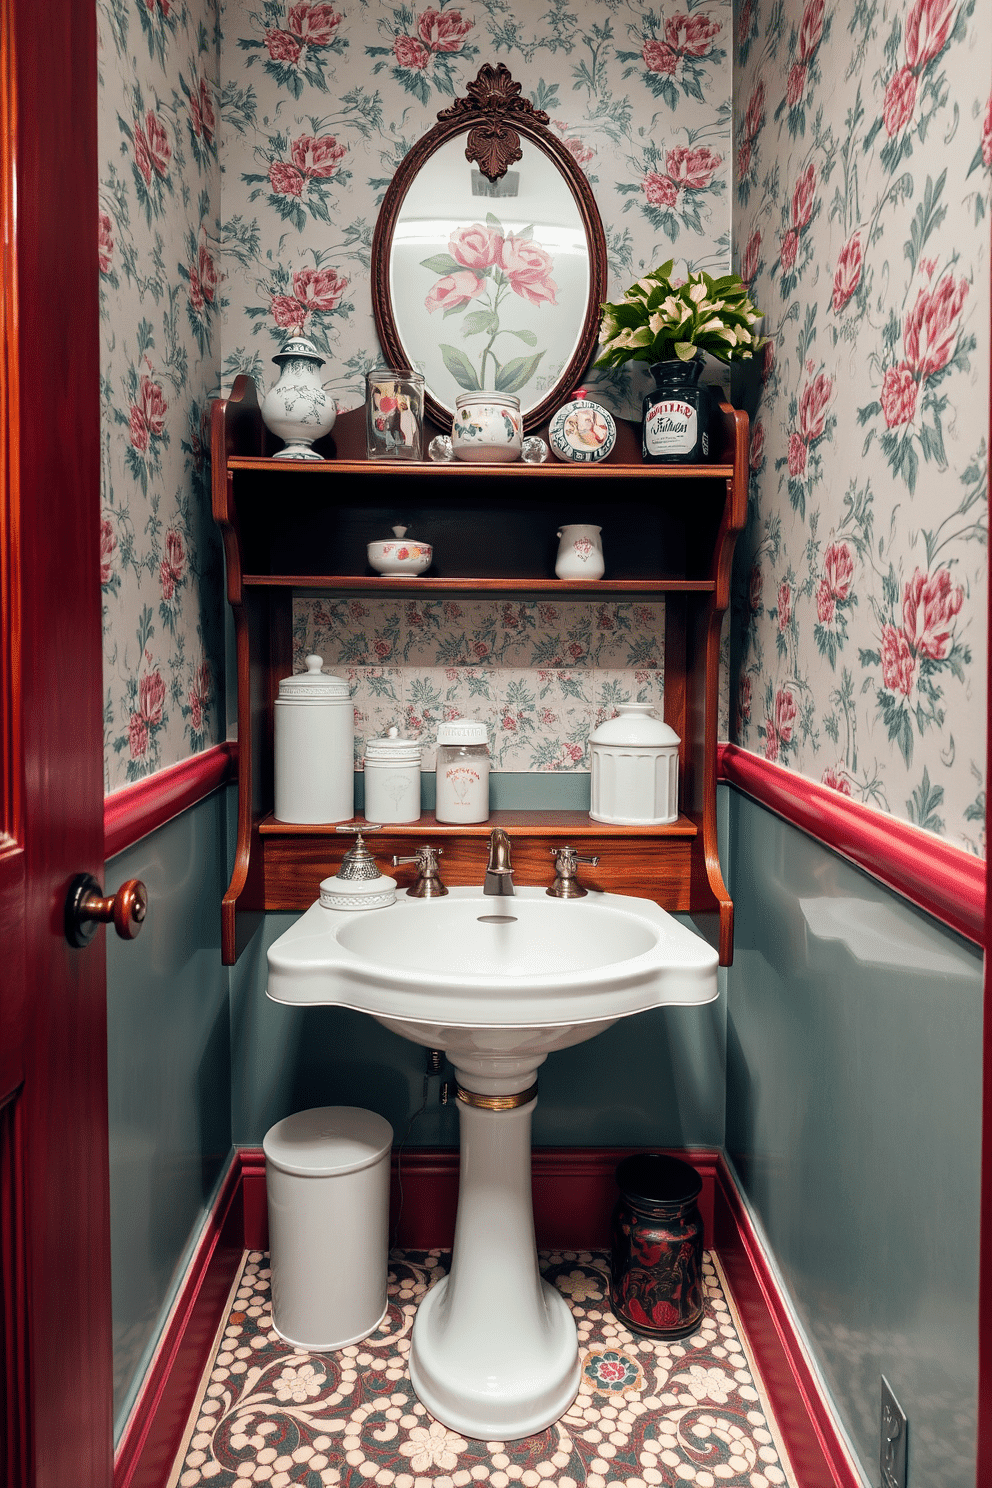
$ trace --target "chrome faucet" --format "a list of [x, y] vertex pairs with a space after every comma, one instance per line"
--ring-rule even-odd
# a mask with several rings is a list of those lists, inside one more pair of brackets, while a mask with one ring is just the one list
[[497, 827], [491, 832], [489, 858], [482, 892], [488, 896], [514, 896], [510, 839], [502, 828]]

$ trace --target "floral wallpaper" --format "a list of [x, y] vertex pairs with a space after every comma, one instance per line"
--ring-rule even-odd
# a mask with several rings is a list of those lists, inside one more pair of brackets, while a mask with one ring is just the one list
[[182, 4], [171, 0], [101, 0], [98, 7], [100, 90], [98, 133], [100, 169], [99, 231], [102, 329], [102, 521], [101, 576], [104, 618], [105, 786], [108, 792], [220, 741], [223, 727], [221, 701], [223, 561], [210, 513], [208, 408], [218, 389], [220, 330], [218, 20], [213, 0]]
[[664, 603], [434, 599], [351, 598], [336, 600], [308, 597], [294, 602], [294, 670], [305, 671], [304, 657], [312, 651], [322, 655], [326, 669], [348, 677], [356, 700], [356, 763], [362, 765], [365, 740], [382, 735], [391, 724], [423, 743], [422, 768], [435, 770], [437, 724], [462, 715], [482, 719], [487, 723], [493, 768], [507, 772], [588, 770], [587, 742], [590, 732], [622, 703], [643, 702], [663, 710]]
[[984, 855], [989, 341], [989, 203], [992, 178], [992, 14], [978, 0], [861, 0], [844, 7], [813, 0], [741, 0], [735, 13], [734, 258], [765, 318], [771, 340], [754, 396], [748, 526], [739, 546], [734, 600], [733, 729], [738, 743], [781, 764]]
[[[270, 359], [290, 331], [303, 331], [327, 356], [327, 385], [344, 409], [363, 402], [365, 370], [380, 360], [370, 306], [370, 249], [378, 206], [400, 159], [487, 62], [504, 62], [535, 105], [545, 110], [593, 187], [608, 237], [611, 293], [672, 255], [693, 267], [725, 269], [729, 262], [731, 146], [730, 0], [576, 0], [529, 7], [520, 0], [437, 0], [437, 4], [229, 0], [223, 11], [222, 133], [225, 302], [223, 375], [226, 386], [243, 370], [267, 388], [275, 376]], [[639, 410], [641, 389], [623, 369], [600, 380], [601, 394], [616, 406]]]

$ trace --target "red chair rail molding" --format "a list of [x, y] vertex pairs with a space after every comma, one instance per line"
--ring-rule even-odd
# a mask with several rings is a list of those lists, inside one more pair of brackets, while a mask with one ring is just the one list
[[105, 861], [192, 806], [236, 776], [237, 743], [226, 742], [105, 796], [104, 811]]
[[981, 859], [921, 829], [871, 808], [732, 744], [720, 744], [718, 751], [718, 775], [723, 779], [829, 847], [954, 930], [983, 947], [985, 943], [985, 893], [986, 863]]

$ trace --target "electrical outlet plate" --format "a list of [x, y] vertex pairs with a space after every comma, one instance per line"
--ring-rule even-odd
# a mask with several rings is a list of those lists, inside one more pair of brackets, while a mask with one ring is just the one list
[[908, 1420], [897, 1400], [889, 1383], [883, 1375], [881, 1379], [880, 1450], [881, 1488], [907, 1488], [907, 1444]]

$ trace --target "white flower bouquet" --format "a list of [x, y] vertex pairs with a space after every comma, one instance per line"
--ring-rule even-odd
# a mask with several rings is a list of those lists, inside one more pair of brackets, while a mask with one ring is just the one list
[[626, 292], [621, 303], [604, 303], [600, 331], [603, 353], [593, 365], [597, 368], [611, 368], [631, 359], [652, 363], [670, 360], [692, 361], [700, 351], [708, 352], [723, 363], [751, 358], [767, 341], [754, 329], [763, 316], [751, 301], [745, 284], [736, 272], [716, 279], [702, 271], [690, 274], [683, 282], [672, 279], [674, 260], [670, 260], [634, 283]]

